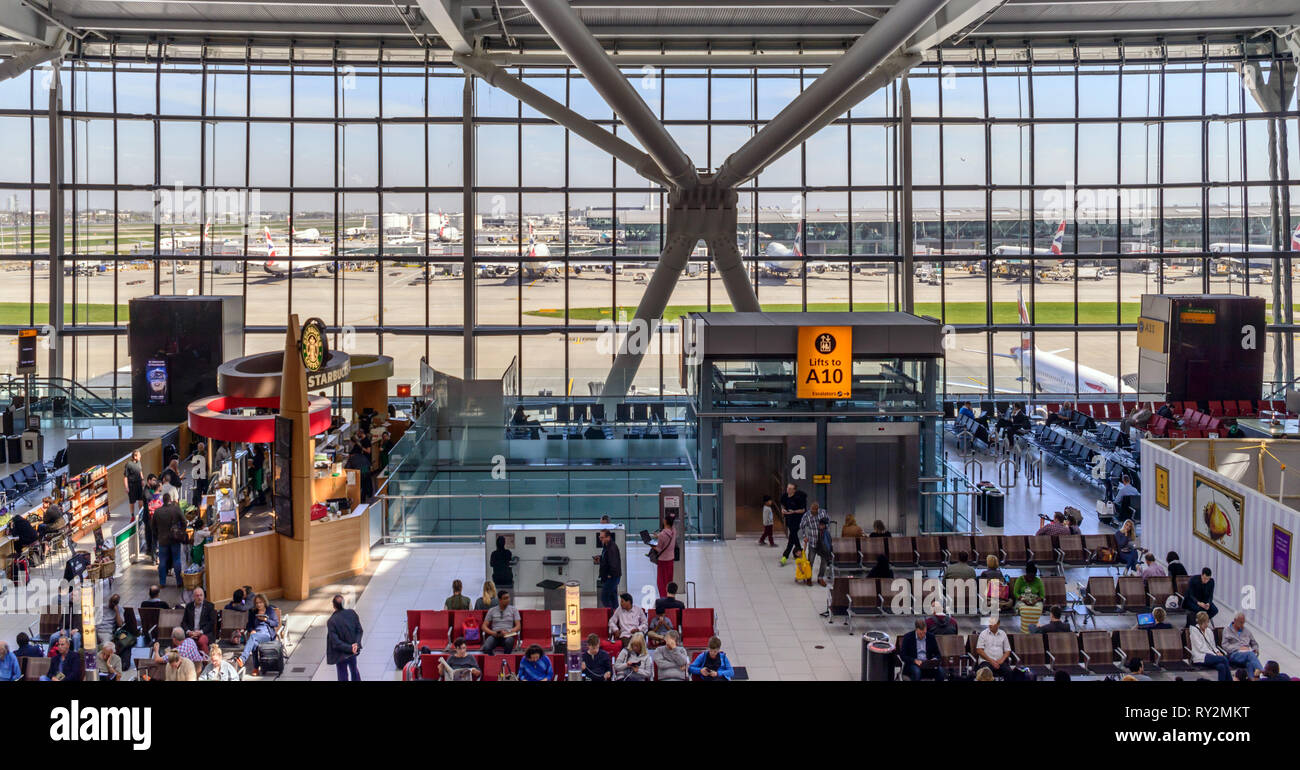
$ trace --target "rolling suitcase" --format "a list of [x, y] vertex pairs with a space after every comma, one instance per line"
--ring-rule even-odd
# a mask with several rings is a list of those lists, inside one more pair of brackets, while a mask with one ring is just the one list
[[262, 674], [271, 673], [283, 673], [285, 660], [283, 644], [278, 639], [264, 642], [257, 647], [256, 654], [258, 662], [257, 667]]

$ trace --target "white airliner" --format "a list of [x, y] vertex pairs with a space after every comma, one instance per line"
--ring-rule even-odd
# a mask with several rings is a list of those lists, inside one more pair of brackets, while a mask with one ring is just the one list
[[[1257, 258], [1219, 257], [1218, 260], [1228, 264], [1234, 273], [1244, 273], [1247, 268], [1254, 273], [1270, 272], [1273, 268], [1273, 257]], [[1266, 244], [1249, 244], [1219, 242], [1209, 244], [1209, 251], [1218, 254], [1260, 252], [1272, 252], [1273, 248]], [[1300, 224], [1291, 235], [1290, 251], [1295, 252], [1300, 251]]]
[[296, 230], [293, 226], [291, 216], [286, 216], [291, 241], [295, 243], [304, 242], [313, 242], [321, 240], [320, 231], [316, 228], [311, 228], [301, 231]]
[[460, 240], [460, 231], [456, 228], [450, 225], [449, 220], [443, 212], [439, 208], [438, 215], [438, 224], [437, 229], [432, 233], [437, 240], [443, 242], [452, 242]]
[[327, 246], [297, 248], [293, 249], [295, 260], [277, 260], [277, 252], [269, 228], [264, 228], [264, 234], [267, 250], [267, 259], [263, 266], [266, 272], [274, 276], [282, 276], [290, 274], [315, 276], [323, 269], [332, 273], [334, 269], [334, 260], [311, 261], [296, 259], [300, 256], [331, 256], [331, 247]]
[[[764, 256], [777, 259], [760, 260], [759, 265], [761, 270], [776, 276], [793, 276], [804, 267], [803, 255], [799, 247], [802, 236], [802, 222], [799, 222], [792, 245], [788, 247], [777, 241], [770, 241], [764, 246], [763, 251]], [[796, 259], [785, 259], [793, 256]]]
[[[173, 233], [170, 239], [170, 250], [175, 251], [185, 249], [197, 249], [204, 241], [211, 243], [211, 227], [210, 223], [205, 223], [202, 234], [193, 236], [182, 233], [178, 234]], [[167, 249], [168, 240], [164, 240], [159, 248]]]
[[[991, 253], [996, 256], [1009, 256], [1039, 254], [1045, 254], [1062, 255], [1066, 225], [1066, 221], [1062, 220], [1058, 226], [1049, 248], [1032, 247], [1016, 245], [1000, 244], [992, 248]], [[1010, 259], [992, 261], [995, 271], [1001, 267], [1005, 273], [1020, 275], [1026, 273], [1030, 267], [1030, 260]], [[1039, 262], [1034, 265], [1039, 268], [1047, 268], [1045, 264]]]

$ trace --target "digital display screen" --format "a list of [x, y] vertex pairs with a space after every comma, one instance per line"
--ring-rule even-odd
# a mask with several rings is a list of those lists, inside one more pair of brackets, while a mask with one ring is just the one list
[[18, 348], [18, 357], [17, 374], [34, 374], [37, 370], [37, 349], [38, 333], [36, 329], [25, 329], [19, 331]]
[[148, 384], [149, 402], [153, 404], [167, 404], [169, 400], [169, 382], [167, 361], [158, 359], [150, 359], [146, 365], [146, 380]]

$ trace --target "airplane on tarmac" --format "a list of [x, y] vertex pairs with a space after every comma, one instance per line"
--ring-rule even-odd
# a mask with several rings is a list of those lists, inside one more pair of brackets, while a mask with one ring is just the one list
[[[1069, 348], [1044, 351], [1032, 343], [1029, 331], [1023, 331], [1020, 346], [1011, 349], [1009, 353], [991, 352], [993, 356], [1015, 360], [1020, 364], [1022, 375], [1019, 379], [1023, 382], [1032, 368], [1034, 378], [1033, 389], [1035, 393], [1110, 393], [1135, 394], [1135, 390], [1117, 377], [1059, 355]], [[1027, 325], [1031, 323], [1022, 292], [1018, 292], [1018, 310], [1021, 323]], [[977, 387], [983, 389], [981, 385], [961, 382], [947, 382], [951, 386], [967, 388]], [[1021, 392], [995, 388], [996, 393], [1016, 393]], [[968, 349], [969, 352], [984, 354], [985, 351]]]
[[[1248, 270], [1262, 278], [1264, 273], [1272, 273], [1274, 257], [1226, 257], [1215, 257], [1220, 262], [1226, 263], [1232, 273], [1242, 275]], [[1228, 254], [1258, 252], [1274, 252], [1273, 248], [1267, 244], [1249, 244], [1217, 242], [1209, 244], [1209, 251], [1216, 254]], [[1300, 224], [1291, 235], [1290, 250], [1293, 252], [1300, 252]]]
[[795, 277], [801, 269], [823, 273], [829, 268], [825, 261], [805, 261], [799, 245], [802, 238], [802, 220], [798, 226], [792, 244], [788, 247], [776, 240], [769, 241], [763, 248], [763, 256], [770, 258], [758, 261], [760, 270], [776, 277]]
[[[1049, 248], [1031, 247], [1018, 245], [1000, 244], [992, 248], [991, 253], [996, 256], [1009, 256], [1039, 254], [1050, 254], [1058, 256], [1062, 255], [1066, 224], [1064, 218], [1060, 223], [1055, 233]], [[1023, 259], [995, 259], [992, 264], [994, 273], [999, 272], [1018, 277], [1028, 275], [1032, 261]], [[1048, 267], [1042, 260], [1035, 263], [1035, 268], [1044, 269]]]
[[[267, 259], [264, 264], [265, 271], [274, 276], [283, 276], [291, 274], [317, 276], [322, 268], [329, 272], [334, 272], [335, 264], [333, 260], [277, 260], [277, 252], [269, 228], [264, 228], [264, 234], [267, 250]], [[293, 248], [294, 256], [332, 256], [332, 247], [328, 246]]]
[[286, 219], [291, 241], [295, 243], [306, 242], [314, 242], [322, 240], [318, 228], [311, 228], [301, 231], [296, 230], [292, 224], [292, 217], [287, 215]]

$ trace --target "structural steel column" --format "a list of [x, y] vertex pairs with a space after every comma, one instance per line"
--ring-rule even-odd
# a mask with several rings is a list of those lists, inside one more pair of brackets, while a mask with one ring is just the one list
[[474, 116], [474, 95], [473, 76], [467, 72], [464, 82], [462, 116], [463, 135], [462, 140], [463, 209], [462, 236], [463, 240], [462, 257], [463, 273], [462, 277], [463, 297], [463, 379], [470, 380], [476, 377], [476, 356], [474, 330], [476, 323], [475, 290], [476, 276], [474, 261], [476, 203], [474, 188], [476, 178]]
[[47, 376], [51, 378], [63, 377], [63, 362], [62, 353], [64, 318], [63, 252], [64, 248], [64, 209], [62, 185], [64, 156], [64, 147], [60, 109], [61, 92], [59, 63], [55, 62], [48, 91], [49, 171], [49, 235], [48, 322], [51, 328], [49, 343]]
[[901, 193], [900, 208], [901, 245], [900, 294], [900, 310], [909, 313], [914, 313], [914, 250], [915, 246], [913, 214], [912, 165], [912, 121], [909, 82], [904, 76], [900, 83], [899, 96], [900, 118], [900, 136], [899, 140]]

